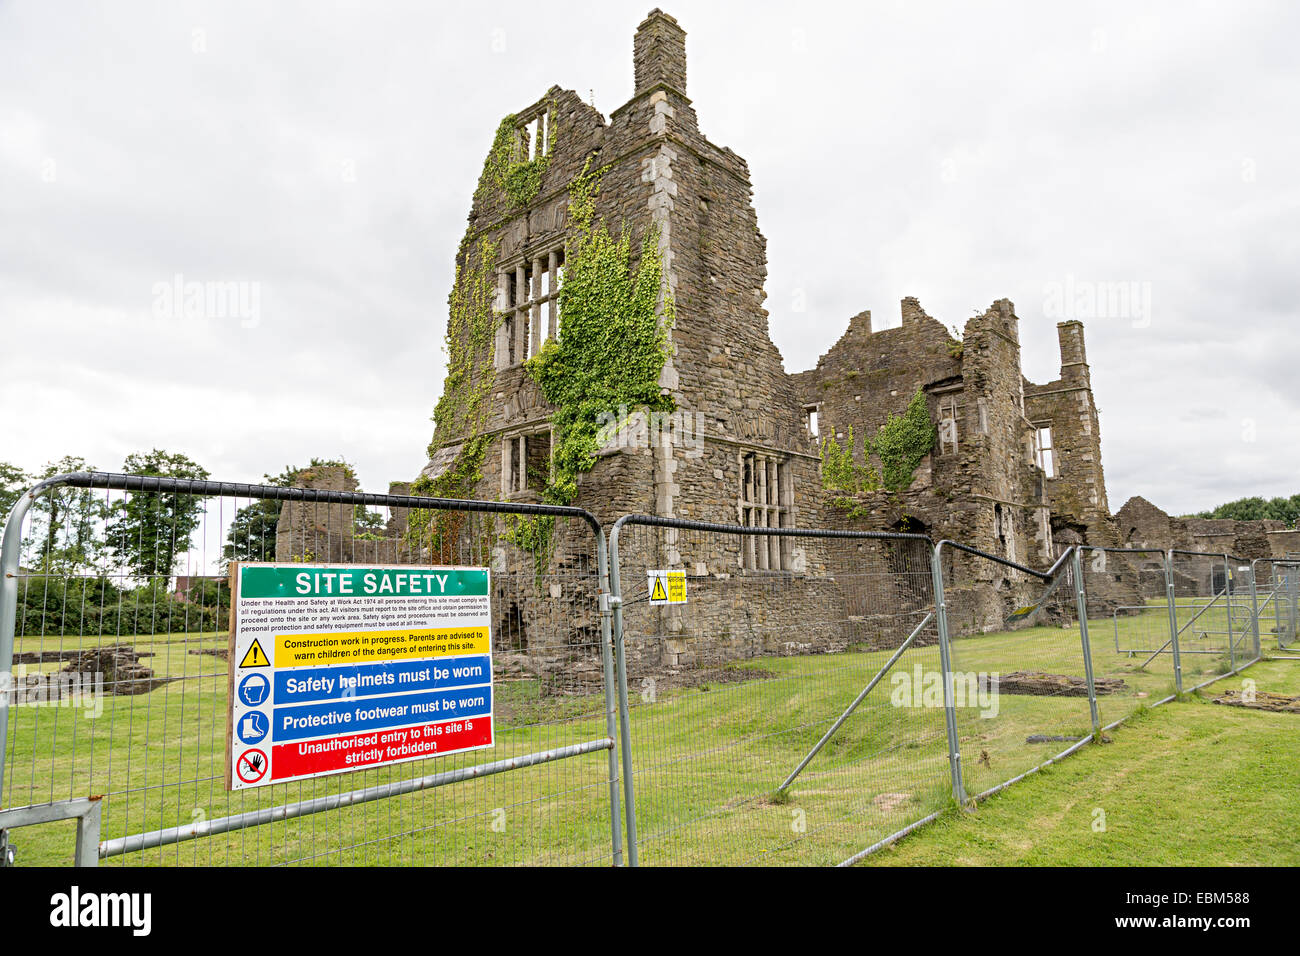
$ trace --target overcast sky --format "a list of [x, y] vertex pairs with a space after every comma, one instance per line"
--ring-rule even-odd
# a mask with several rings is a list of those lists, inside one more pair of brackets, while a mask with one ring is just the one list
[[[156, 446], [189, 454], [222, 480], [248, 481], [316, 456], [349, 458], [368, 491], [419, 472], [443, 375], [447, 292], [473, 189], [499, 118], [533, 102], [553, 84], [576, 90], [607, 115], [632, 94], [631, 35], [654, 1], [582, 3], [180, 3], [0, 2], [0, 457], [30, 469], [68, 453], [115, 471], [128, 453]], [[664, 5], [688, 32], [689, 91], [706, 135], [749, 160], [760, 227], [768, 239], [770, 332], [791, 372], [812, 366], [859, 310], [872, 309], [877, 327], [898, 323], [898, 301], [909, 294], [949, 327], [1005, 296], [1017, 304], [1026, 375], [1041, 382], [1057, 377], [1056, 320], [1084, 318], [1112, 510], [1137, 493], [1178, 514], [1246, 495], [1300, 493], [1300, 401], [1296, 306], [1300, 296], [1300, 82], [1297, 75], [1300, 5], [1277, 3], [679, 3]], [[162, 292], [176, 282], [243, 282], [244, 309], [193, 317]], [[1114, 310], [1087, 298], [1121, 282], [1133, 293]]]

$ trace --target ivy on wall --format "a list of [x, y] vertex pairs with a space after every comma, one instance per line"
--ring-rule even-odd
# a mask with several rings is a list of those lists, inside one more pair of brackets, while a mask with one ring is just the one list
[[[903, 492], [911, 485], [916, 468], [933, 448], [938, 433], [931, 419], [924, 393], [918, 388], [902, 416], [890, 415], [874, 437], [865, 441], [864, 454], [867, 464], [858, 466], [853, 458], [854, 438], [851, 427], [848, 433], [847, 447], [842, 447], [833, 436], [822, 442], [822, 479], [824, 487], [829, 491], [855, 495], [884, 490], [895, 493]], [[833, 504], [849, 509], [853, 516], [861, 514], [861, 509], [849, 497], [833, 498]], [[879, 473], [871, 463], [872, 454], [881, 462]]]
[[[495, 335], [498, 320], [494, 312], [496, 244], [484, 236], [472, 250], [463, 250], [450, 297], [448, 328], [444, 345], [449, 361], [442, 395], [434, 409], [435, 437], [426, 450], [430, 459], [444, 446], [463, 441], [453, 463], [436, 478], [421, 475], [410, 487], [413, 495], [463, 499], [471, 497], [482, 476], [482, 465], [490, 440], [482, 434], [488, 418], [487, 400], [495, 380]], [[434, 517], [429, 511], [412, 511], [408, 523], [408, 534], [414, 538], [434, 534], [435, 549], [449, 546], [463, 519], [463, 513], [439, 514], [438, 527], [430, 529]]]
[[549, 165], [552, 148], [556, 137], [553, 131], [545, 153], [538, 151], [532, 160], [526, 159], [525, 141], [516, 115], [510, 114], [503, 118], [497, 129], [492, 146], [485, 161], [476, 197], [481, 198], [486, 187], [500, 189], [514, 207], [526, 206], [534, 200], [540, 190], [542, 176]]
[[919, 388], [902, 416], [889, 415], [886, 424], [879, 429], [871, 447], [880, 460], [884, 487], [890, 491], [903, 492], [911, 483], [916, 469], [934, 447], [937, 431], [931, 419], [926, 399]]
[[[650, 228], [636, 250], [626, 224], [614, 235], [594, 211], [600, 176], [590, 170], [590, 162], [569, 185], [569, 222], [563, 282], [559, 291], [560, 333], [527, 362], [526, 369], [554, 410], [551, 468], [541, 497], [549, 503], [565, 505], [576, 499], [578, 476], [593, 467], [602, 443], [601, 425], [620, 407], [672, 412], [675, 402], [659, 388], [659, 378], [669, 353], [668, 332], [674, 317], [673, 301], [665, 291], [660, 310], [663, 268], [658, 229]], [[420, 477], [412, 486], [412, 494], [453, 498], [470, 498], [482, 479], [482, 465], [490, 440], [482, 435], [487, 419], [486, 401], [495, 381], [493, 354], [496, 330], [494, 269], [497, 249], [486, 237], [461, 261], [453, 289], [447, 337], [448, 370], [443, 393], [434, 412], [435, 440], [428, 449], [431, 459], [444, 444], [464, 441], [454, 462], [437, 478]], [[516, 115], [503, 118], [485, 163], [476, 198], [486, 189], [498, 189], [517, 207], [534, 201], [559, 131], [553, 126], [546, 153], [526, 161]], [[533, 553], [543, 571], [555, 525], [553, 517], [509, 515], [506, 536], [520, 548]], [[410, 535], [432, 538], [435, 552], [453, 542], [460, 526], [457, 513], [435, 516], [416, 511], [410, 516]]]
[[867, 464], [860, 466], [854, 461], [853, 452], [855, 441], [852, 426], [847, 435], [846, 447], [842, 447], [834, 437], [828, 437], [822, 443], [822, 475], [823, 485], [827, 490], [858, 494], [880, 490], [882, 486], [879, 474], [870, 462], [870, 441], [864, 450]]
[[593, 467], [600, 447], [600, 417], [621, 407], [672, 412], [675, 402], [660, 390], [659, 378], [668, 354], [667, 334], [674, 316], [672, 298], [666, 292], [662, 317], [658, 314], [663, 268], [656, 229], [647, 230], [634, 266], [630, 230], [624, 226], [616, 237], [594, 216], [594, 200], [599, 188], [599, 176], [586, 170], [569, 185], [570, 234], [566, 250], [564, 280], [559, 291], [560, 335], [548, 341], [526, 367], [555, 412], [553, 418], [552, 474], [543, 495], [549, 502], [570, 504], [577, 494], [577, 476]]
[[[665, 293], [662, 315], [658, 313], [663, 269], [656, 228], [647, 231], [633, 267], [631, 232], [625, 227], [614, 237], [593, 212], [600, 179], [588, 165], [569, 186], [569, 235], [566, 247], [564, 280], [559, 291], [560, 326], [558, 339], [549, 340], [525, 366], [555, 411], [551, 419], [553, 440], [551, 470], [542, 498], [553, 504], [568, 505], [576, 498], [578, 475], [593, 468], [602, 443], [601, 423], [621, 407], [669, 412], [675, 407], [671, 396], [664, 395], [657, 383], [669, 351], [667, 336], [674, 316], [671, 296]], [[539, 577], [548, 559], [555, 519], [542, 516], [509, 516], [509, 537], [519, 548], [533, 553]]]

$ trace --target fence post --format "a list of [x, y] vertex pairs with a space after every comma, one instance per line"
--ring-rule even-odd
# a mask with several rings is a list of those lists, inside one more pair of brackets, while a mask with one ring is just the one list
[[42, 483], [22, 495], [15, 503], [5, 523], [2, 542], [0, 546], [0, 691], [5, 697], [0, 703], [0, 807], [4, 807], [3, 792], [7, 754], [9, 697], [12, 692], [12, 679], [18, 584], [22, 524], [36, 493], [47, 483]]
[[1169, 549], [1165, 555], [1166, 590], [1170, 633], [1176, 691], [1180, 695], [1183, 691], [1183, 686], [1178, 638], [1178, 629], [1174, 580], [1173, 573], [1173, 549]]
[[[1296, 612], [1300, 607], [1300, 578], [1300, 564], [1292, 564], [1287, 569], [1287, 644], [1288, 648], [1296, 642]], [[1278, 600], [1274, 597], [1273, 604], [1273, 613], [1278, 614]]]
[[93, 799], [87, 812], [77, 819], [75, 850], [76, 867], [97, 867], [99, 860], [99, 850], [101, 826], [102, 804], [101, 799]]
[[1258, 659], [1262, 656], [1259, 623], [1259, 611], [1256, 580], [1256, 565], [1259, 559], [1253, 559], [1250, 564], [1251, 619], [1254, 650], [1254, 658]]
[[1086, 684], [1089, 701], [1091, 721], [1094, 739], [1100, 739], [1100, 723], [1097, 696], [1095, 688], [1093, 666], [1091, 656], [1087, 617], [1087, 605], [1082, 568], [1081, 551], [1080, 546], [1075, 546], [1072, 561], [1072, 567], [1075, 583], [1077, 614], [1078, 612]]
[[623, 613], [623, 595], [620, 569], [619, 538], [623, 521], [620, 517], [611, 528], [609, 543], [611, 595], [609, 601], [612, 611], [620, 728], [620, 746], [622, 763], [627, 845], [627, 864], [633, 867], [639, 866], [639, 855], [630, 730], [630, 712], [628, 702]]
[[1236, 670], [1235, 657], [1235, 638], [1231, 595], [1233, 582], [1231, 562], [1228, 554], [1224, 552], [1223, 556], [1225, 564], [1225, 586], [1224, 591], [1228, 633], [1230, 673]]
[[[612, 742], [617, 740], [614, 709], [616, 699], [613, 660], [611, 613], [609, 598], [610, 580], [608, 556], [604, 531], [596, 529], [598, 574], [598, 596], [602, 649], [602, 664], [605, 693], [606, 733]], [[608, 752], [609, 791], [612, 858], [615, 867], [623, 866], [622, 835], [622, 822], [619, 809], [618, 774], [618, 755], [614, 746]]]
[[942, 547], [944, 542], [940, 541], [932, 551], [932, 572], [937, 630], [939, 635], [946, 731], [948, 740], [949, 758], [954, 799], [963, 807], [967, 801], [962, 775], [960, 749], [955, 714], [953, 683], [950, 656], [948, 619], [942, 568]]

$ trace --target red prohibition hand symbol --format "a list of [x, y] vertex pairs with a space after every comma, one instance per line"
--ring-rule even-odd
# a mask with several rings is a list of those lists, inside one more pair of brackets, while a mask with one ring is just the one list
[[237, 763], [236, 771], [241, 781], [250, 784], [260, 781], [265, 774], [268, 764], [266, 756], [260, 749], [251, 749], [241, 755]]

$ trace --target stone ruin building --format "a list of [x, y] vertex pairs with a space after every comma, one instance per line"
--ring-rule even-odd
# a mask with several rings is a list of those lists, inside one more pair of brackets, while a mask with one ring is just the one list
[[[1020, 317], [1005, 298], [967, 321], [958, 339], [913, 298], [902, 299], [902, 325], [874, 330], [870, 312], [859, 313], [812, 369], [789, 375], [767, 331], [765, 240], [758, 227], [747, 161], [705, 137], [688, 91], [685, 33], [674, 18], [656, 9], [638, 26], [633, 43], [634, 94], [606, 118], [572, 91], [554, 87], [508, 119], [494, 144], [510, 165], [505, 174], [487, 158], [457, 257], [458, 276], [483, 275], [492, 295], [492, 330], [481, 340], [448, 342], [470, 356], [466, 368], [449, 373], [447, 387], [483, 395], [481, 413], [440, 421], [415, 493], [449, 475], [473, 448], [482, 458], [464, 497], [538, 503], [546, 486], [555, 412], [524, 364], [563, 330], [558, 299], [571, 237], [570, 185], [587, 170], [600, 175], [593, 213], [613, 231], [628, 230], [634, 251], [652, 234], [661, 259], [660, 315], [671, 300], [670, 348], [657, 383], [678, 409], [663, 440], [626, 440], [648, 421], [632, 417], [578, 479], [575, 503], [608, 525], [623, 514], [639, 513], [729, 524], [918, 532], [973, 544], [1023, 564], [1046, 568], [1066, 545], [1232, 548], [1248, 558], [1296, 547], [1282, 528], [1246, 527], [1246, 522], [1179, 522], [1138, 498], [1111, 516], [1105, 486], [1098, 419], [1080, 321], [1059, 322], [1060, 378], [1036, 385], [1021, 374]], [[696, 600], [689, 611], [640, 608], [638, 628], [666, 637], [652, 653], [671, 666], [704, 662], [705, 633], [715, 656], [744, 652], [719, 638], [742, 612], [751, 629], [777, 635], [760, 650], [781, 653], [782, 635], [812, 619], [837, 623], [808, 629], [803, 648], [897, 643], [930, 595], [925, 575], [895, 575], [897, 590], [867, 608], [839, 578], [897, 567], [904, 558], [887, 546], [839, 550], [808, 539], [715, 536], [684, 551], [677, 532], [664, 529], [623, 560], [625, 568], [684, 567], [698, 585], [760, 575], [765, 583], [802, 575], [805, 587], [751, 586], [743, 599]], [[894, 416], [902, 416], [919, 393], [937, 436], [903, 487], [828, 490], [822, 468], [822, 443], [834, 439], [864, 471], [882, 467], [870, 438]], [[311, 552], [320, 560], [372, 560], [405, 554], [404, 515], [390, 518], [388, 541], [355, 541], [345, 510], [332, 512], [338, 527], [316, 524], [311, 506], [288, 503], [281, 514], [277, 558]], [[962, 630], [998, 629], [1009, 609], [1033, 597], [1038, 585], [988, 562], [976, 562], [950, 597]], [[523, 609], [511, 603], [513, 646], [533, 652], [576, 644], [564, 615]], [[1100, 602], [1132, 603], [1142, 587], [1134, 564], [1106, 579]], [[545, 559], [554, 571], [586, 559], [581, 542], [560, 534]], [[530, 560], [500, 561], [495, 573], [533, 578]], [[322, 486], [343, 488], [347, 477], [317, 468]]]

